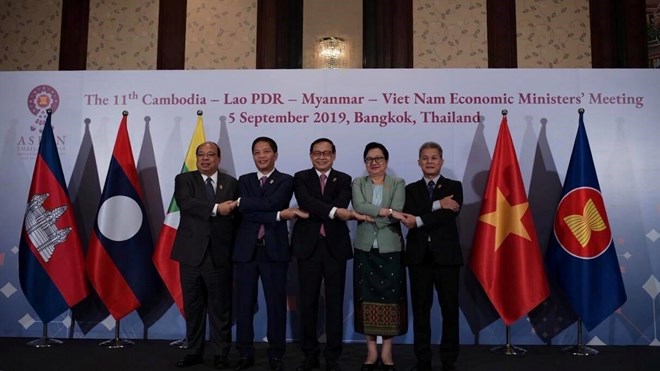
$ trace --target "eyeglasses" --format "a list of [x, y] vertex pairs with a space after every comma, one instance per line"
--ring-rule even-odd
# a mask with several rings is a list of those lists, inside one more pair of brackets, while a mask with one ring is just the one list
[[364, 160], [366, 164], [376, 163], [377, 164], [382, 164], [385, 159], [384, 157], [380, 156], [378, 157], [366, 157]]
[[332, 151], [314, 151], [311, 153], [312, 157], [318, 158], [323, 157], [330, 157], [334, 154], [333, 153]]
[[195, 156], [200, 157], [207, 157], [212, 158], [217, 156], [217, 153], [213, 152], [203, 153], [204, 152], [199, 152], [195, 154], [197, 155]]

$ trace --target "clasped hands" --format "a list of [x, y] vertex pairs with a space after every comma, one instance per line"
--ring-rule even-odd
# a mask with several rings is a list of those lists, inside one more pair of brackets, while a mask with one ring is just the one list
[[238, 201], [236, 200], [228, 200], [217, 204], [217, 214], [224, 216], [226, 216], [232, 213], [234, 209], [238, 206]]

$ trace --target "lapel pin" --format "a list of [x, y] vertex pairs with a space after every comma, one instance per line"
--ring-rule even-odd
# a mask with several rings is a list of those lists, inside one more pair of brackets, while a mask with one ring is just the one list
[[223, 185], [221, 184], [217, 186], [219, 187], [218, 188], [221, 190], [223, 189]]
[[268, 182], [271, 184], [275, 183], [274, 182], [274, 180], [272, 179]]
[[337, 181], [337, 179], [335, 176], [332, 181], [335, 182]]

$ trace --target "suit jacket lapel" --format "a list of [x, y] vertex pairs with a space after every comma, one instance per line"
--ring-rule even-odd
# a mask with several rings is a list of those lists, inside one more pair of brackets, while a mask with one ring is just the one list
[[367, 177], [366, 175], [364, 185], [365, 183], [365, 191], [366, 201], [370, 203], [373, 199], [373, 184], [368, 175]]
[[193, 178], [195, 187], [196, 188], [195, 192], [196, 194], [198, 193], [203, 196], [204, 199], [207, 199], [206, 186], [205, 181], [203, 176], [199, 170], [194, 170]]

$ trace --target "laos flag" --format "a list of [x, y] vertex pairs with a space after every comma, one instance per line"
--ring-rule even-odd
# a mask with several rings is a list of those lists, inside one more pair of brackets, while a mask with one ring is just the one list
[[28, 301], [39, 317], [44, 323], [48, 323], [67, 309], [75, 305], [88, 295], [88, 289], [85, 277], [83, 253], [73, 210], [65, 181], [51, 124], [52, 111], [49, 109], [43, 131], [36, 160], [27, 202], [19, 248], [19, 277], [22, 290]]
[[142, 305], [153, 301], [155, 295], [159, 294], [162, 283], [152, 262], [153, 242], [147, 219], [140, 185], [127, 130], [127, 112], [124, 112], [118, 133], [103, 190], [93, 232], [90, 239], [86, 262], [87, 271], [94, 288], [108, 310], [115, 320], [119, 320]]
[[610, 227], [589, 144], [583, 119], [583, 110], [580, 110], [578, 130], [563, 187], [561, 199], [556, 211], [553, 232], [547, 251], [546, 261], [549, 273], [554, 276], [589, 332], [626, 302], [626, 294]]

